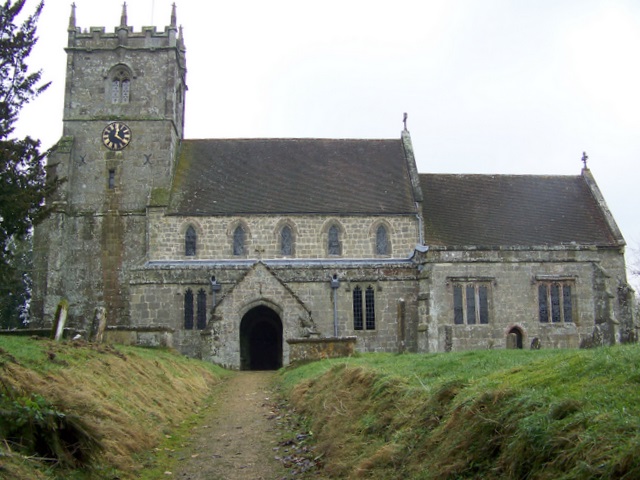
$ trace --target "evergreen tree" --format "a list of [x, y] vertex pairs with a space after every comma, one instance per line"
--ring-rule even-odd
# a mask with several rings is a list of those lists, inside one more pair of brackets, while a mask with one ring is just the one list
[[30, 72], [27, 64], [27, 60], [37, 40], [36, 25], [43, 6], [41, 1], [33, 13], [20, 23], [16, 22], [27, 0], [6, 0], [0, 7], [0, 300], [0, 323], [4, 326], [14, 325], [29, 297], [29, 282], [25, 274], [26, 263], [21, 245], [31, 233], [33, 225], [45, 217], [44, 198], [55, 186], [55, 182], [47, 184], [43, 162], [45, 153], [40, 152], [40, 141], [28, 136], [22, 139], [14, 138], [13, 133], [22, 107], [43, 92], [50, 85], [41, 83], [42, 71]]

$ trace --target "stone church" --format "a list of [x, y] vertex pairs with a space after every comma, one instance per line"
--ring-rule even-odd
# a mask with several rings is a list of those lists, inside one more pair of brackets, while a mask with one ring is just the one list
[[145, 345], [169, 345], [183, 353], [238, 369], [278, 368], [303, 355], [301, 345], [322, 344], [327, 356], [346, 338], [360, 352], [435, 352], [495, 348], [554, 348], [636, 341], [624, 260], [625, 242], [587, 166], [576, 176], [458, 175], [418, 173], [407, 127], [394, 139], [185, 139], [186, 50], [174, 7], [169, 24], [162, 32], [151, 26], [136, 31], [127, 24], [126, 6], [116, 30], [77, 27], [73, 6], [68, 31], [66, 83], [63, 116], [63, 136], [47, 162], [49, 176], [67, 179], [49, 204], [55, 211], [35, 232], [36, 267], [33, 310], [44, 326], [51, 323], [60, 301], [68, 302], [68, 324], [79, 331], [90, 331], [97, 315], [106, 315], [108, 336], [114, 340]]

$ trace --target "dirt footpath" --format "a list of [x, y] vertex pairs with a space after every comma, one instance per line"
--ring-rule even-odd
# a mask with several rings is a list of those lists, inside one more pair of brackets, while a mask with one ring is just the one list
[[277, 454], [277, 434], [273, 420], [274, 414], [269, 407], [273, 401], [269, 386], [274, 374], [273, 372], [247, 372], [238, 373], [223, 383], [217, 400], [210, 413], [198, 427], [194, 428], [185, 449], [179, 453], [180, 460], [170, 478], [182, 480], [272, 480], [286, 477], [286, 472], [281, 463], [274, 458]]

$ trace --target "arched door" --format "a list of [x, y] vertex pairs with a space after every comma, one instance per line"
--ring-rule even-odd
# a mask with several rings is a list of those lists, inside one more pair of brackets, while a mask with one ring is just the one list
[[508, 333], [507, 338], [507, 349], [523, 349], [523, 334], [521, 329], [517, 327], [513, 327]]
[[282, 367], [282, 334], [283, 330], [282, 323], [277, 313], [265, 306], [259, 306], [252, 309], [244, 315], [240, 327], [240, 364], [242, 370], [274, 370]]

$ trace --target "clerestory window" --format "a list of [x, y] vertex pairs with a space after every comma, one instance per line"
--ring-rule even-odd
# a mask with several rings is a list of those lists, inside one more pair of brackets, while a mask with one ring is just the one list
[[380, 225], [376, 231], [376, 255], [388, 255], [390, 252], [388, 234], [386, 227], [384, 225]]
[[280, 236], [280, 251], [281, 255], [286, 256], [293, 256], [293, 234], [290, 226], [286, 225], [281, 229]]
[[245, 232], [243, 226], [237, 226], [233, 234], [233, 256], [241, 256], [245, 254]]
[[190, 225], [187, 229], [185, 235], [185, 256], [196, 256], [197, 235], [194, 227]]
[[340, 238], [340, 233], [339, 229], [336, 225], [332, 225], [329, 229], [328, 234], [328, 242], [327, 251], [329, 255], [341, 255], [342, 253]]

